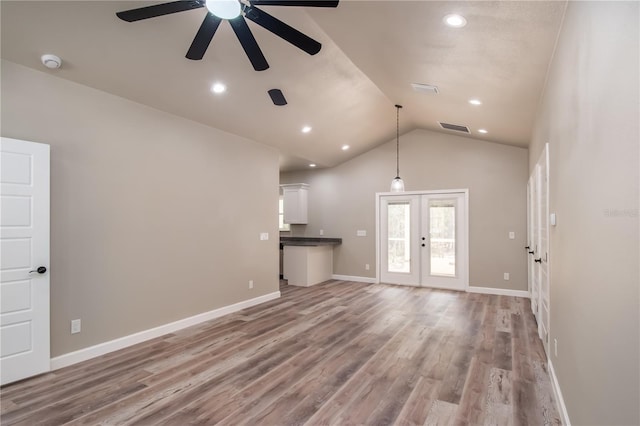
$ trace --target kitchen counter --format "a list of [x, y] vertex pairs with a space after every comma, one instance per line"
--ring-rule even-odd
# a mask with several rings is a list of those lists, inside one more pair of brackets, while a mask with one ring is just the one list
[[323, 282], [331, 279], [333, 272], [333, 246], [341, 244], [342, 240], [340, 238], [286, 237], [280, 237], [280, 245], [284, 248], [283, 259], [283, 266], [284, 278], [288, 280], [288, 285], [303, 286], [309, 286]]
[[343, 242], [341, 238], [333, 238], [311, 237], [280, 237], [280, 244], [283, 246], [312, 246], [335, 245], [339, 245]]

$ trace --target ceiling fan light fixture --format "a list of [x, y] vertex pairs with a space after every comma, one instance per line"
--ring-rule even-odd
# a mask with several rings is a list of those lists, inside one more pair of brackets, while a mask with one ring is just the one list
[[228, 20], [233, 19], [241, 15], [242, 8], [240, 2], [237, 0], [206, 0], [206, 7], [211, 13], [219, 18]]

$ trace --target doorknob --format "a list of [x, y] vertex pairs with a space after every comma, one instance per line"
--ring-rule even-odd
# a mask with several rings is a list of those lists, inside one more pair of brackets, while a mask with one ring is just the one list
[[424, 237], [422, 237], [423, 242], [426, 238]]
[[423, 247], [427, 246], [423, 243], [423, 244], [420, 245]]
[[534, 262], [541, 263], [542, 261], [542, 259], [540, 258], [538, 259], [534, 259]]
[[47, 268], [43, 266], [41, 266], [34, 270], [29, 271], [30, 274], [36, 272], [39, 274], [44, 274], [47, 270]]

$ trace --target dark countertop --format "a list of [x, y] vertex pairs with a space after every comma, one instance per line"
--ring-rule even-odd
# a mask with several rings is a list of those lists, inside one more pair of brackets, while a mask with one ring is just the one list
[[315, 246], [334, 245], [338, 245], [342, 243], [342, 239], [340, 238], [304, 237], [280, 237], [280, 243], [283, 247], [284, 245], [293, 246]]

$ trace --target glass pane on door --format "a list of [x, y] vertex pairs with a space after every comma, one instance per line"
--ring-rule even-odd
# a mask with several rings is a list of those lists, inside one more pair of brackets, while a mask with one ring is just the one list
[[455, 200], [430, 200], [429, 205], [430, 245], [430, 271], [432, 276], [456, 277], [456, 211]]
[[388, 223], [388, 242], [387, 246], [388, 250], [387, 257], [388, 261], [387, 270], [390, 272], [403, 272], [407, 273], [411, 272], [411, 252], [410, 229], [411, 231], [410, 217], [411, 211], [409, 202], [404, 202], [400, 203], [389, 203], [387, 211]]

